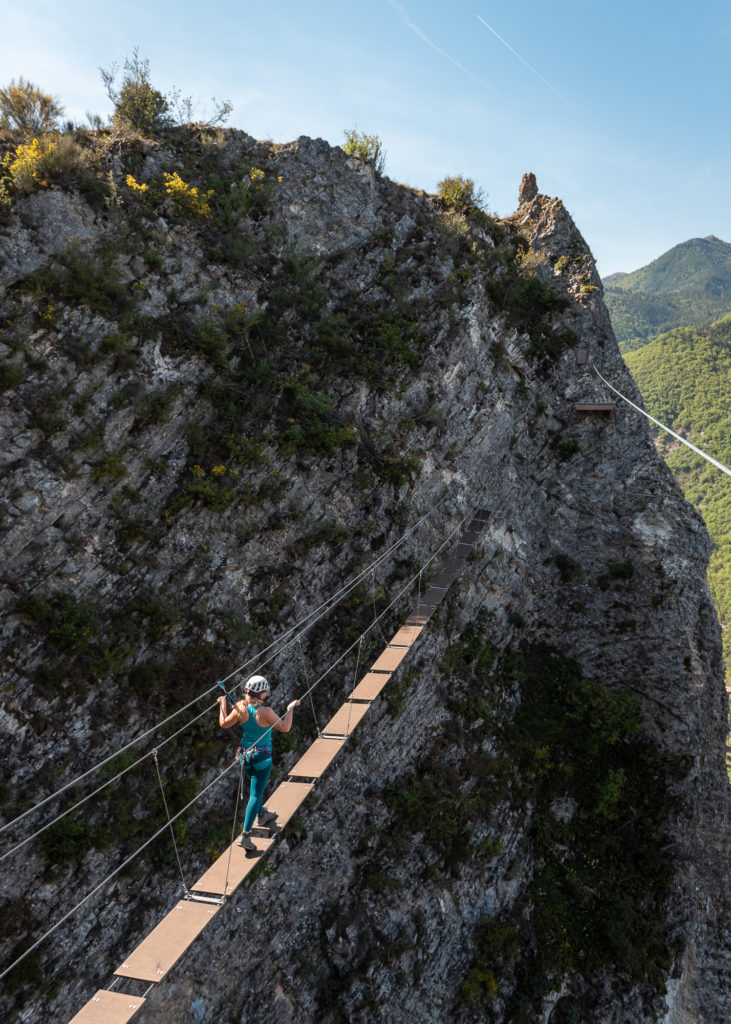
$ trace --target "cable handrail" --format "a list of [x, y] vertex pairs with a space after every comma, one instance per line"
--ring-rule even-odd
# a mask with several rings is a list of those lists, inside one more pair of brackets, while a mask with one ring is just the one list
[[234, 761], [187, 804], [170, 819], [135, 851], [128, 857], [85, 896], [14, 961], [0, 973], [0, 981], [52, 934], [93, 896], [126, 867], [148, 846], [165, 831], [210, 789], [235, 767], [238, 762]]
[[699, 447], [693, 444], [652, 416], [625, 396], [604, 378], [592, 361], [592, 367], [603, 382], [608, 387], [624, 401], [642, 415], [699, 455], [726, 474], [731, 476], [731, 469], [716, 459], [709, 455]]
[[[221, 680], [224, 684], [249, 665], [255, 664], [278, 644], [283, 644], [264, 664], [286, 650], [295, 634], [302, 635], [341, 601], [377, 566], [384, 561], [414, 533], [447, 498], [456, 485], [454, 483], [431, 508], [389, 548], [375, 559], [363, 570], [316, 608], [304, 616], [293, 626], [278, 636], [260, 651], [250, 657]], [[0, 834], [39, 810], [163, 727], [214, 691], [219, 686], [218, 681], [182, 707], [152, 726], [52, 793], [0, 827]], [[105, 788], [150, 756], [153, 751], [148, 751], [134, 763], [121, 770], [94, 791], [2, 855], [0, 861], [6, 858], [56, 821]], [[207, 707], [179, 730], [158, 745], [164, 745], [210, 711], [215, 704]]]
[[[446, 539], [420, 568], [418, 572], [403, 586], [396, 596], [368, 626], [364, 631], [318, 678], [300, 697], [295, 699], [301, 700], [310, 695], [315, 688], [363, 639], [379, 622], [382, 617], [396, 604], [407, 590], [422, 576], [423, 572], [450, 542], [461, 529], [468, 516], [466, 515]], [[271, 735], [272, 731], [286, 717], [286, 713], [281, 716], [257, 739], [258, 744]], [[255, 747], [253, 746], [242, 750], [240, 755], [242, 759], [255, 751]], [[226, 696], [231, 698], [226, 692]]]
[[[172, 829], [172, 824], [239, 763], [238, 755], [232, 763], [180, 810], [171, 817], [167, 811], [167, 822], [159, 829], [119, 866], [97, 885], [14, 961], [0, 973], [0, 981], [52, 934], [93, 896], [138, 856], [157, 838], [168, 829]], [[467, 519], [467, 514], [419, 569], [418, 573], [411, 577], [394, 598], [366, 628], [363, 633], [338, 656], [299, 699], [308, 696], [344, 658], [348, 655], [394, 606], [422, 575], [425, 568], [429, 566], [460, 530]], [[269, 735], [276, 726], [286, 715], [282, 715], [264, 734], [259, 741]], [[182, 867], [178, 858], [178, 864], [183, 877]], [[158, 748], [151, 752], [156, 754]], [[183, 885], [185, 892], [185, 883], [183, 879]]]

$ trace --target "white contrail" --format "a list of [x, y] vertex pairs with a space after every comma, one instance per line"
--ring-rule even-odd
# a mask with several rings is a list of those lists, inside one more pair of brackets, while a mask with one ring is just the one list
[[419, 26], [412, 22], [407, 12], [402, 5], [395, 0], [389, 0], [390, 4], [397, 12], [406, 26], [410, 29], [423, 41], [443, 57], [452, 63], [473, 81], [482, 87], [487, 88], [487, 84], [449, 54], [443, 50], [437, 45], [423, 32]]
[[478, 14], [476, 17], [483, 25], [497, 37], [499, 41], [537, 77], [555, 93], [560, 98], [566, 103], [569, 101], [557, 90], [535, 69], [504, 39]]

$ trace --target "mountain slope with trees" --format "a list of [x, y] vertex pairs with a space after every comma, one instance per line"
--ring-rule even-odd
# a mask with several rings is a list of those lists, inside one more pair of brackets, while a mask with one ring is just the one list
[[731, 245], [714, 236], [691, 239], [676, 246], [646, 266], [627, 274], [614, 274], [604, 279], [605, 299], [621, 352], [627, 352], [640, 348], [659, 335], [679, 326], [690, 326], [712, 322], [731, 310]]
[[[731, 465], [731, 319], [730, 315], [706, 327], [681, 327], [661, 336], [639, 350], [625, 354], [625, 360], [639, 387], [649, 412], [682, 436], [689, 439], [726, 465]], [[708, 577], [722, 624], [731, 625], [731, 480], [689, 449], [659, 430], [657, 444], [687, 497], [702, 512], [713, 544]], [[731, 633], [728, 628], [723, 632], [727, 677], [731, 683]]]

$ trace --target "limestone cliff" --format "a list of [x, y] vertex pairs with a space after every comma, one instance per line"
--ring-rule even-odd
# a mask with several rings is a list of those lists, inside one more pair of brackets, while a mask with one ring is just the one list
[[[275, 681], [274, 706], [305, 690], [476, 506], [491, 510], [483, 539], [397, 679], [269, 857], [264, 870], [221, 911], [139, 1014], [148, 1022], [516, 1021], [720, 1024], [728, 1018], [728, 787], [724, 767], [725, 710], [719, 632], [705, 584], [706, 530], [657, 456], [642, 417], [620, 404], [614, 416], [576, 415], [576, 404], [609, 402], [590, 361], [636, 402], [639, 398], [616, 348], [592, 256], [564, 206], [524, 178], [517, 213], [502, 222], [475, 208], [461, 212], [374, 174], [369, 165], [310, 138], [280, 147], [238, 134], [179, 131], [158, 142], [99, 145], [96, 177], [48, 186], [13, 202], [0, 232], [3, 395], [3, 820], [10, 819], [203, 691], [335, 592], [448, 493], [442, 505], [378, 572], [266, 671]], [[150, 759], [3, 863], [3, 963], [9, 963], [165, 822], [153, 766]], [[2, 1002], [19, 1021], [66, 1021], [89, 998], [181, 892], [170, 844], [161, 838], [10, 975]], [[181, 807], [228, 762], [232, 743], [209, 713], [159, 753], [170, 805]], [[227, 843], [235, 794], [231, 783], [214, 789], [177, 829], [189, 881]], [[352, 658], [316, 690], [316, 712], [325, 717], [352, 684]], [[104, 780], [104, 773], [6, 835], [4, 850]], [[276, 768], [281, 778], [316, 728], [302, 712], [292, 743], [280, 745]], [[381, 639], [368, 631], [364, 657]]]

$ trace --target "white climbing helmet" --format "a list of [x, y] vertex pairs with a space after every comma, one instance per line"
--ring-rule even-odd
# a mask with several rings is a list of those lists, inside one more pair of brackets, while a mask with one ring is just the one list
[[269, 684], [264, 676], [256, 675], [249, 678], [245, 684], [245, 688], [247, 692], [258, 694], [268, 692], [269, 688]]

